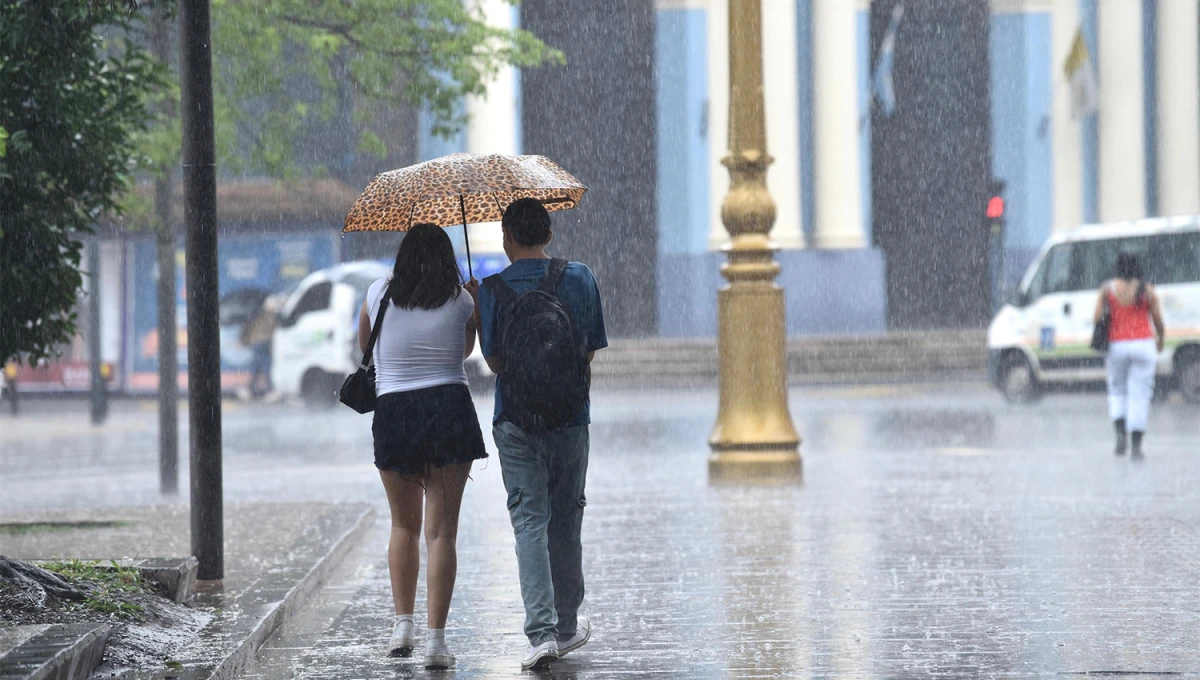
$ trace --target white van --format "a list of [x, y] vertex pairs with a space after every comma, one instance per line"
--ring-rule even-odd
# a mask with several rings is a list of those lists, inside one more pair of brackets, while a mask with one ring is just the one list
[[991, 323], [988, 333], [990, 379], [1009, 401], [1017, 403], [1036, 401], [1045, 387], [1104, 382], [1104, 357], [1090, 348], [1095, 306], [1100, 286], [1114, 275], [1118, 252], [1139, 254], [1149, 282], [1157, 286], [1167, 332], [1165, 351], [1160, 354], [1158, 366], [1159, 390], [1179, 389], [1188, 401], [1200, 404], [1200, 217], [1190, 216], [1084, 226], [1049, 241], [1027, 271], [1013, 303], [1004, 306]]
[[279, 318], [273, 335], [271, 377], [275, 390], [285, 396], [300, 396], [308, 406], [319, 408], [332, 406], [337, 400], [336, 392], [346, 377], [357, 368], [362, 355], [357, 346], [358, 312], [370, 285], [390, 272], [390, 268], [379, 262], [367, 261], [346, 263], [312, 273], [305, 277], [287, 297], [280, 309]]
[[[311, 408], [328, 408], [336, 403], [338, 390], [347, 376], [357, 369], [362, 357], [358, 344], [358, 314], [371, 283], [390, 274], [392, 268], [375, 260], [342, 264], [315, 272], [303, 279], [288, 295], [281, 308], [272, 343], [272, 380], [275, 390], [286, 397], [299, 397]], [[466, 370], [473, 386], [490, 384], [491, 373], [483, 359], [477, 343], [474, 354], [466, 360]]]

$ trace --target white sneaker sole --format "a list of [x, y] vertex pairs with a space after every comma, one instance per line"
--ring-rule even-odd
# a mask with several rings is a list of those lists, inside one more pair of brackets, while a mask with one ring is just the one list
[[455, 665], [455, 657], [452, 655], [426, 655], [424, 659], [424, 668], [427, 670], [436, 670], [447, 669]]
[[561, 653], [556, 653], [544, 652], [535, 657], [533, 660], [527, 661], [523, 660], [521, 665], [523, 670], [540, 670], [544, 669], [560, 658]]

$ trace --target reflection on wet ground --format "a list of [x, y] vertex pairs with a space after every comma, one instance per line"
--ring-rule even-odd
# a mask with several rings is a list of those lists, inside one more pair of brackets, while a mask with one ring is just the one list
[[[597, 630], [593, 642], [562, 664], [554, 677], [908, 677], [922, 675], [1010, 677], [1080, 673], [1200, 673], [1200, 596], [1196, 591], [1200, 512], [1200, 411], [1179, 402], [1155, 405], [1143, 465], [1112, 456], [1102, 395], [1051, 396], [1036, 407], [1010, 407], [981, 386], [948, 386], [796, 390], [790, 400], [806, 458], [803, 487], [710, 487], [705, 464], [717, 395], [708, 391], [609, 392], [596, 394], [585, 535], [588, 598], [585, 607]], [[347, 412], [314, 415], [286, 407], [232, 410], [226, 417], [226, 493], [231, 500], [289, 500], [384, 501], [371, 461], [368, 420]], [[142, 432], [128, 426], [109, 435], [4, 439], [9, 421], [0, 419], [0, 515], [25, 506], [62, 507], [156, 502], [153, 415], [132, 412], [114, 418], [150, 425]], [[382, 519], [299, 623], [296, 636], [267, 650], [256, 678], [430, 677], [411, 663], [381, 657], [391, 614], [383, 552], [387, 530]], [[477, 465], [465, 502], [459, 545], [460, 575], [450, 626], [460, 677], [519, 677], [522, 613], [498, 463]]]

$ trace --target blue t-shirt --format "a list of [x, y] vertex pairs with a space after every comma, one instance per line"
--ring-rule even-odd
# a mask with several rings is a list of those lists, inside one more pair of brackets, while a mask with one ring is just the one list
[[[556, 293], [570, 315], [573, 327], [587, 353], [602, 349], [608, 345], [598, 284], [590, 269], [582, 263], [570, 262], [559, 283]], [[499, 303], [487, 285], [482, 285], [479, 292], [481, 349], [484, 357], [498, 357], [500, 353], [500, 316]], [[545, 276], [550, 259], [520, 259], [498, 274], [518, 295], [537, 288]], [[567, 426], [567, 427], [590, 424], [590, 399]], [[500, 393], [501, 376], [497, 376], [495, 399], [494, 423], [500, 421], [503, 409]]]

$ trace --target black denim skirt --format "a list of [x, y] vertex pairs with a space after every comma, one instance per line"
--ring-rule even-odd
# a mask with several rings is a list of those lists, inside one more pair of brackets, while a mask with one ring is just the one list
[[377, 468], [417, 476], [426, 474], [431, 469], [488, 458], [481, 430], [469, 389], [465, 385], [453, 384], [382, 395], [378, 398], [373, 420], [375, 464]]

